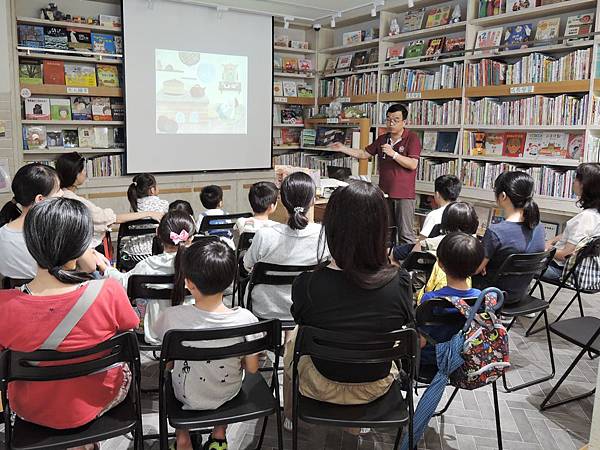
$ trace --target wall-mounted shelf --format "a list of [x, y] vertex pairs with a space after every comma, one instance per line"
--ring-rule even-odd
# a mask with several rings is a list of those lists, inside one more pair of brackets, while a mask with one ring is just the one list
[[58, 60], [70, 62], [80, 62], [96, 64], [123, 64], [122, 56], [103, 54], [102, 55], [96, 54], [91, 54], [88, 56], [80, 56], [86, 54], [83, 52], [76, 52], [64, 51], [60, 53], [43, 53], [31, 51], [24, 51], [22, 47], [18, 47], [19, 51], [17, 55], [21, 58], [47, 60], [45, 59], [54, 60]]
[[590, 85], [590, 80], [572, 80], [570, 81], [565, 81], [541, 83], [534, 83], [507, 85], [499, 85], [475, 87], [466, 87], [465, 92], [467, 97], [490, 97], [517, 96], [547, 94], [556, 94], [558, 95], [566, 93], [588, 93]]
[[438, 89], [421, 91], [411, 92], [402, 92], [380, 93], [379, 96], [379, 100], [383, 102], [419, 100], [447, 99], [460, 98], [462, 97], [462, 88], [454, 88], [450, 89]]
[[47, 149], [24, 150], [23, 153], [25, 157], [34, 155], [39, 158], [41, 154], [42, 155], [55, 155], [62, 154], [71, 153], [75, 151], [82, 154], [117, 154], [124, 153], [125, 149], [121, 148], [117, 149], [113, 148], [85, 148], [75, 147], [71, 148], [57, 147], [51, 147]]
[[117, 126], [126, 124], [124, 121], [105, 121], [83, 120], [22, 120], [21, 122], [22, 124], [33, 125], [66, 126], [92, 126], [113, 125]]
[[288, 47], [274, 46], [272, 50], [276, 53], [303, 54], [315, 54], [316, 52], [315, 50], [307, 49], [300, 49]]
[[327, 48], [320, 49], [319, 53], [329, 54], [348, 53], [367, 48], [375, 47], [379, 45], [379, 39], [372, 39], [374, 40], [362, 41], [354, 44], [343, 46], [339, 46]]
[[43, 19], [26, 17], [17, 17], [17, 23], [22, 24], [49, 26], [69, 28], [75, 28], [85, 30], [106, 32], [107, 33], [113, 33], [118, 34], [122, 33], [122, 29], [120, 28], [97, 25], [91, 25], [84, 23], [79, 23], [63, 21], [52, 21]]
[[461, 21], [461, 22], [417, 30], [414, 31], [401, 33], [396, 35], [383, 37], [381, 40], [385, 42], [398, 42], [419, 39], [423, 39], [427, 37], [441, 36], [445, 36], [452, 33], [457, 33], [466, 29], [466, 21]]
[[69, 96], [78, 95], [105, 97], [123, 97], [123, 92], [121, 88], [103, 87], [76, 87], [61, 85], [25, 85], [21, 84], [21, 89], [26, 88], [30, 90], [32, 94], [37, 95]]
[[342, 97], [322, 97], [318, 98], [318, 105], [328, 104], [336, 100], [342, 103], [355, 104], [360, 103], [377, 102], [377, 94], [370, 94], [366, 95], [362, 95]]

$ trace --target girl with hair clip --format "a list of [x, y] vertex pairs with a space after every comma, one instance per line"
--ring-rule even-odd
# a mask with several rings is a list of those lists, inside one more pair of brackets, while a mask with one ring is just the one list
[[[137, 264], [132, 270], [126, 273], [119, 272], [118, 270], [103, 263], [99, 264], [99, 269], [105, 276], [119, 280], [126, 289], [130, 275], [169, 275], [176, 274], [176, 257], [185, 247], [190, 245], [193, 239], [195, 227], [193, 219], [190, 215], [180, 211], [171, 211], [163, 216], [157, 229], [157, 235], [164, 249], [162, 254], [151, 256]], [[162, 300], [155, 300], [135, 299], [139, 315], [143, 322], [143, 331], [145, 340], [148, 344], [159, 345], [160, 341], [155, 331], [155, 323], [160, 313], [170, 306], [173, 306], [188, 302], [185, 298], [185, 287], [180, 287], [175, 283], [171, 304]]]
[[[504, 221], [488, 226], [482, 241], [485, 251], [485, 257], [478, 271], [479, 275], [473, 277], [473, 287], [480, 288], [487, 287], [506, 258], [512, 254], [521, 253], [536, 253], [544, 251], [544, 229], [540, 222], [539, 206], [533, 201], [534, 179], [523, 171], [509, 171], [499, 175], [495, 181], [494, 190], [497, 204], [504, 212]], [[519, 297], [525, 291], [531, 280], [526, 277], [514, 275], [501, 278], [501, 286], [495, 286], [506, 291], [505, 303], [509, 304], [520, 301]]]
[[[287, 224], [276, 224], [271, 227], [266, 227], [258, 229], [250, 247], [244, 256], [243, 262], [246, 270], [250, 272], [257, 262], [262, 262], [283, 265], [290, 265], [301, 266], [314, 265], [319, 262], [318, 247], [321, 225], [313, 223], [313, 209], [315, 194], [315, 184], [310, 176], [302, 172], [295, 172], [286, 177], [283, 181], [280, 190], [282, 203], [286, 209], [288, 214]], [[252, 305], [253, 313], [260, 318], [268, 319], [277, 318], [284, 320], [291, 320], [290, 308], [292, 303], [291, 298], [291, 286], [280, 286], [258, 285], [253, 289], [252, 296], [253, 300]], [[326, 249], [322, 250], [326, 258]]]
[[[11, 186], [14, 196], [12, 200], [6, 203], [0, 211], [0, 255], [0, 275], [16, 279], [32, 279], [37, 273], [38, 265], [27, 249], [23, 232], [25, 218], [32, 207], [45, 199], [62, 196], [59, 179], [56, 172], [52, 167], [37, 163], [32, 163], [22, 167], [15, 173]], [[81, 269], [87, 272], [93, 272], [96, 267], [96, 259], [92, 250], [84, 254], [78, 262]]]
[[[137, 325], [138, 319], [123, 288], [114, 280], [91, 280], [88, 274], [76, 271], [76, 262], [89, 248], [93, 233], [89, 211], [81, 202], [65, 198], [53, 198], [36, 204], [29, 210], [24, 222], [24, 233], [27, 249], [38, 265], [37, 275], [31, 282], [18, 289], [0, 291], [0, 307], [4, 313], [0, 317], [0, 350], [9, 349], [21, 352], [31, 352], [42, 348], [68, 352], [87, 349], [107, 340], [117, 333], [131, 329]], [[56, 429], [69, 429], [83, 426], [121, 402], [126, 397], [131, 381], [131, 373], [126, 365], [120, 365], [105, 371], [68, 380], [41, 382], [18, 381], [11, 383], [8, 393], [12, 407], [16, 414], [29, 422]], [[63, 320], [76, 306], [80, 313], [79, 319], [70, 330], [61, 330]], [[58, 331], [67, 337], [57, 342], [48, 338]], [[83, 449], [98, 448], [97, 444], [77, 448]], [[88, 303], [87, 309], [81, 307], [83, 299]]]

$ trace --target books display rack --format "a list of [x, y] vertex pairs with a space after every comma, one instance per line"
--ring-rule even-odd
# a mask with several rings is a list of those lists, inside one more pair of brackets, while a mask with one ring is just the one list
[[[538, 204], [544, 213], [568, 216], [577, 211], [572, 192], [574, 170], [580, 162], [600, 162], [600, 79], [599, 36], [594, 35], [599, 19], [596, 0], [550, 0], [493, 2], [489, 0], [415, 1], [413, 6], [384, 6], [376, 19], [367, 14], [338, 22], [336, 29], [325, 26], [315, 37], [316, 69], [315, 112], [323, 115], [333, 107], [369, 118], [371, 139], [385, 130], [385, 113], [391, 104], [402, 101], [409, 109], [408, 128], [420, 134], [424, 148], [418, 171], [417, 192], [432, 194], [434, 179], [441, 173], [454, 173], [463, 180], [463, 197], [481, 205], [495, 202], [490, 187], [499, 172], [516, 168], [527, 171], [535, 179]], [[368, 165], [368, 174], [377, 175], [376, 161]], [[304, 153], [301, 132], [294, 148]]]

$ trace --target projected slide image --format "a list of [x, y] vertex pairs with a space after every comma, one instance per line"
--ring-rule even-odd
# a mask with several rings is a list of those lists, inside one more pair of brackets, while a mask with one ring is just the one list
[[248, 66], [247, 57], [161, 49], [155, 49], [156, 86], [156, 133], [161, 134], [247, 134], [247, 108]]

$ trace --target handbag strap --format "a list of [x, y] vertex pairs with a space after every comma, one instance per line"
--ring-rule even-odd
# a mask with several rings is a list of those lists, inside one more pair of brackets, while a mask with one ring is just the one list
[[45, 350], [56, 350], [73, 329], [76, 325], [89, 309], [97, 297], [104, 284], [104, 280], [91, 280], [87, 285], [84, 291], [75, 304], [67, 314], [42, 344], [38, 349]]

